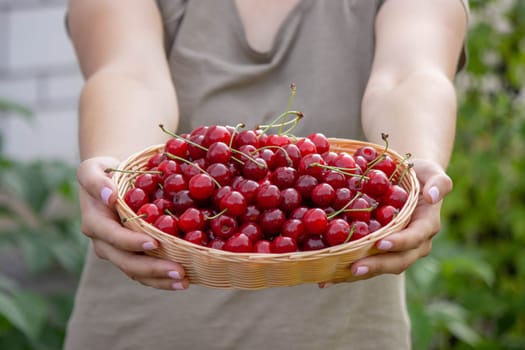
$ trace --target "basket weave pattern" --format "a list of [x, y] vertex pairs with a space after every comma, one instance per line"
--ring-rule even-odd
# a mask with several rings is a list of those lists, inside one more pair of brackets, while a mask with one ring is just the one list
[[[199, 246], [179, 238], [166, 234], [141, 219], [124, 221], [124, 225], [132, 230], [146, 233], [159, 241], [159, 248], [146, 252], [150, 255], [180, 263], [185, 269], [186, 276], [192, 283], [214, 288], [232, 288], [252, 290], [265, 288], [331, 281], [338, 282], [354, 280], [348, 265], [357, 260], [376, 253], [375, 243], [391, 233], [399, 231], [406, 226], [417, 203], [419, 192], [419, 183], [413, 169], [408, 169], [400, 184], [409, 194], [408, 200], [397, 216], [387, 225], [361, 239], [315, 251], [306, 251], [278, 254], [235, 253]], [[127, 173], [115, 172], [113, 177], [118, 189], [117, 211], [122, 219], [137, 216], [123, 200], [124, 195], [132, 186], [135, 175]], [[137, 170], [144, 169], [149, 158], [163, 150], [164, 145], [155, 145], [131, 156], [120, 165], [118, 169]], [[351, 154], [361, 146], [370, 145], [382, 153], [383, 147], [375, 144], [353, 140], [330, 138], [330, 150], [337, 152], [345, 151]], [[391, 150], [386, 151], [392, 159], [400, 161], [402, 156]], [[407, 165], [403, 164], [397, 174], [401, 174]]]

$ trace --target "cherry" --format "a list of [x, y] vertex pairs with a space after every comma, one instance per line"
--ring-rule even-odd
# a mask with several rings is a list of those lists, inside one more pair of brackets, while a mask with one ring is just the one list
[[219, 250], [223, 250], [225, 243], [225, 241], [219, 238], [214, 238], [210, 240], [207, 246], [210, 248], [216, 249]]
[[189, 191], [188, 190], [184, 190], [178, 192], [173, 195], [173, 201], [175, 209], [176, 214], [179, 214], [183, 212], [189, 208], [194, 207], [196, 206], [196, 202], [194, 200], [190, 195]]
[[335, 159], [336, 159], [338, 154], [337, 153], [332, 151], [328, 151], [328, 152], [321, 153], [322, 158], [324, 159], [327, 165], [333, 166], [334, 164]]
[[337, 210], [341, 209], [346, 205], [354, 198], [355, 194], [353, 191], [348, 188], [344, 187], [342, 187], [335, 190], [335, 196], [332, 205], [335, 210]]
[[246, 209], [246, 212], [242, 215], [240, 217], [241, 222], [245, 223], [246, 222], [258, 222], [260, 215], [261, 212], [257, 206], [253, 205], [248, 205]]
[[234, 188], [234, 189], [238, 191], [245, 197], [247, 204], [251, 204], [255, 203], [257, 194], [260, 186], [259, 183], [253, 180], [247, 179], [243, 179], [237, 183]]
[[184, 139], [178, 138], [170, 138], [165, 144], [165, 151], [168, 153], [182, 158], [186, 158], [188, 154], [188, 144]]
[[275, 208], [279, 207], [281, 199], [281, 193], [279, 189], [276, 185], [265, 185], [259, 187], [256, 198], [256, 205], [261, 209], [268, 209]]
[[195, 160], [196, 159], [200, 159], [206, 157], [206, 153], [207, 153], [206, 149], [202, 144], [204, 139], [204, 135], [196, 134], [198, 135], [191, 135], [191, 133], [189, 139], [190, 143], [188, 145], [188, 153], [191, 159]]
[[311, 197], [311, 193], [315, 187], [319, 182], [316, 178], [310, 175], [300, 175], [297, 180], [295, 184], [295, 187], [302, 197], [304, 199], [310, 199]]
[[225, 196], [233, 191], [233, 189], [231, 186], [227, 185], [225, 186], [220, 187], [222, 188], [217, 189], [213, 196], [213, 203], [215, 206], [216, 207], [220, 207], [220, 203], [221, 201]]
[[289, 218], [291, 219], [295, 219], [302, 220], [304, 216], [304, 215], [309, 209], [308, 207], [302, 206], [295, 209], [290, 213]]
[[301, 158], [301, 160], [299, 163], [298, 172], [300, 176], [305, 174], [310, 175], [314, 177], [319, 180], [322, 180], [324, 174], [326, 170], [321, 166], [326, 165], [324, 160], [319, 153], [314, 153], [308, 154]]
[[152, 203], [146, 203], [139, 208], [137, 212], [137, 215], [147, 222], [153, 224], [162, 213], [156, 205]]
[[178, 236], [178, 227], [176, 218], [174, 216], [166, 214], [162, 214], [164, 215], [160, 215], [155, 221], [153, 225], [161, 231], [173, 236]]
[[236, 217], [243, 215], [246, 211], [247, 206], [246, 201], [244, 197], [240, 192], [236, 191], [232, 191], [226, 194], [221, 200], [218, 207], [222, 210], [226, 210], [229, 215]]
[[361, 157], [367, 162], [365, 163], [369, 163], [375, 160], [378, 156], [377, 151], [374, 147], [367, 145], [366, 145], [357, 149], [354, 153], [354, 157], [360, 156]]
[[270, 178], [273, 184], [277, 185], [281, 189], [292, 187], [295, 183], [297, 179], [298, 175], [297, 174], [297, 170], [291, 167], [279, 167], [273, 171]]
[[368, 228], [370, 233], [372, 233], [376, 231], [382, 227], [382, 226], [377, 220], [373, 219], [371, 219], [368, 224]]
[[299, 192], [294, 188], [287, 188], [283, 190], [282, 190], [280, 195], [281, 199], [280, 205], [279, 208], [288, 213], [299, 207], [302, 203], [302, 198]]
[[320, 183], [316, 185], [312, 191], [311, 198], [312, 200], [317, 206], [322, 207], [330, 206], [333, 202], [335, 198], [335, 191], [333, 187], [327, 183]]
[[288, 253], [297, 251], [297, 244], [295, 240], [291, 237], [287, 236], [278, 236], [274, 238], [274, 239], [271, 243], [270, 249], [272, 253]]
[[243, 130], [234, 136], [233, 146], [238, 149], [240, 146], [245, 145], [251, 145], [258, 149], [259, 145], [259, 142], [258, 137], [255, 131], [253, 130]]
[[377, 169], [373, 169], [368, 171], [366, 175], [368, 178], [368, 180], [365, 180], [363, 184], [363, 192], [372, 196], [373, 197], [377, 197], [383, 195], [388, 189], [390, 185], [390, 182], [387, 176], [383, 171]]
[[355, 221], [353, 222], [352, 223], [352, 227], [353, 233], [350, 241], [354, 241], [362, 238], [370, 234], [369, 224], [363, 221]]
[[347, 173], [355, 173], [356, 171], [356, 164], [355, 160], [352, 155], [349, 154], [345, 152], [342, 152], [337, 155], [338, 156], [334, 159], [333, 166], [342, 170]]
[[268, 168], [271, 170], [275, 169], [275, 160], [274, 162], [275, 157], [275, 153], [271, 149], [267, 148], [260, 150], [260, 157], [265, 160], [266, 163]]
[[207, 246], [208, 242], [208, 236], [201, 230], [194, 230], [187, 232], [183, 235], [185, 240], [197, 245], [203, 246]]
[[288, 159], [292, 161], [292, 165], [291, 166], [296, 169], [298, 168], [300, 160], [301, 160], [302, 156], [300, 151], [296, 144], [291, 143], [289, 144], [282, 147], [282, 148], [286, 153], [288, 157]]
[[166, 159], [161, 162], [157, 168], [161, 173], [161, 177], [163, 180], [167, 177], [172, 174], [181, 173], [181, 168], [179, 164], [173, 160], [171, 159]]
[[345, 220], [341, 219], [334, 219], [329, 222], [325, 232], [324, 232], [322, 236], [324, 240], [328, 246], [333, 246], [341, 244], [346, 242], [351, 238], [352, 233], [350, 225]]
[[136, 214], [140, 207], [141, 207], [145, 204], [148, 203], [148, 196], [144, 190], [140, 188], [132, 188], [125, 193], [124, 198], [124, 202], [131, 208], [129, 209], [133, 210]]
[[225, 240], [232, 236], [233, 234], [237, 232], [238, 227], [237, 222], [234, 217], [230, 216], [226, 214], [222, 214], [214, 218], [209, 221], [210, 228], [214, 235], [214, 236]]
[[163, 198], [158, 198], [152, 201], [152, 203], [156, 205], [159, 209], [161, 213], [166, 213], [171, 212], [169, 213], [175, 212], [175, 207], [173, 202], [167, 199]]
[[153, 156], [149, 158], [146, 166], [149, 170], [157, 167], [162, 161], [167, 159], [167, 157], [166, 155], [161, 153], [158, 153]]
[[271, 237], [279, 234], [282, 226], [286, 220], [286, 216], [282, 210], [275, 208], [273, 209], [269, 209], [262, 212], [259, 219], [259, 223], [263, 232], [267, 237]]
[[225, 164], [231, 159], [232, 153], [231, 148], [226, 144], [222, 142], [215, 142], [209, 146], [208, 151], [206, 155], [206, 159], [210, 164], [217, 163], [221, 163]]
[[306, 251], [310, 251], [319, 250], [325, 248], [326, 246], [321, 236], [322, 235], [310, 235], [305, 238], [305, 239], [302, 245], [302, 250]]
[[253, 252], [254, 248], [251, 240], [246, 234], [238, 232], [236, 233], [227, 240], [223, 248], [226, 251], [234, 252], [239, 253], [248, 253]]
[[319, 235], [324, 233], [328, 224], [328, 220], [327, 215], [323, 209], [317, 208], [311, 208], [305, 212], [303, 218], [304, 228], [307, 234], [319, 234]]
[[266, 254], [271, 253], [271, 242], [268, 240], [261, 239], [256, 242], [254, 246], [254, 252]]
[[224, 164], [222, 163], [213, 163], [206, 168], [206, 172], [213, 178], [222, 186], [227, 186], [230, 182], [231, 184], [232, 176], [230, 169]]
[[291, 141], [289, 137], [285, 135], [273, 134], [269, 135], [266, 141], [266, 146], [277, 146], [282, 147], [286, 145], [291, 143]]
[[366, 222], [370, 221], [372, 208], [367, 200], [361, 197], [353, 201], [353, 202], [345, 212], [345, 215], [348, 219], [350, 221], [358, 220]]
[[188, 232], [196, 230], [203, 230], [205, 227], [205, 219], [202, 211], [196, 208], [190, 207], [183, 212], [179, 217], [179, 228], [184, 232]]
[[383, 196], [382, 199], [382, 204], [391, 205], [397, 209], [401, 209], [404, 205], [408, 199], [408, 194], [405, 189], [398, 185], [391, 185]]
[[389, 155], [386, 154], [382, 157], [384, 158], [372, 167], [375, 169], [380, 170], [384, 172], [388, 178], [390, 178], [396, 169], [397, 165], [394, 161]]
[[299, 219], [287, 219], [282, 226], [281, 231], [281, 235], [284, 236], [292, 237], [296, 242], [301, 242], [304, 240], [305, 234], [303, 222]]
[[229, 130], [225, 126], [221, 126], [213, 125], [214, 126], [209, 126], [205, 134], [203, 139], [202, 146], [206, 148], [210, 147], [213, 143], [218, 142], [222, 142], [225, 144], [229, 145], [231, 140], [231, 134]]
[[396, 215], [398, 214], [399, 210], [396, 208], [390, 205], [384, 205], [377, 208], [377, 209], [375, 213], [375, 217], [378, 222], [383, 226], [384, 226], [391, 222]]
[[169, 195], [172, 196], [177, 192], [188, 189], [187, 188], [187, 183], [183, 175], [181, 174], [172, 174], [170, 175], [164, 179], [163, 186], [164, 192]]
[[330, 171], [327, 171], [323, 179], [323, 181], [331, 186], [335, 189], [341, 188], [342, 187], [346, 187], [347, 183], [347, 181], [344, 175], [338, 172], [333, 170], [328, 170]]
[[254, 243], [258, 241], [263, 238], [263, 233], [261, 228], [257, 223], [253, 222], [244, 222], [246, 223], [242, 224], [238, 231], [238, 232], [246, 234], [251, 240]]
[[161, 177], [157, 174], [145, 173], [137, 176], [135, 180], [134, 185], [136, 188], [140, 188], [144, 190], [148, 195], [154, 192], [158, 187], [159, 182]]
[[326, 152], [329, 152], [330, 146], [329, 142], [325, 135], [321, 133], [313, 133], [309, 135], [308, 134], [308, 139], [312, 140], [314, 144], [316, 147], [318, 153], [322, 154]]
[[304, 138], [299, 140], [296, 144], [299, 149], [302, 156], [304, 156], [308, 154], [319, 153], [316, 147], [316, 146], [312, 140], [308, 138]]
[[191, 197], [197, 200], [202, 200], [211, 197], [215, 190], [215, 185], [211, 177], [207, 174], [200, 173], [196, 175], [191, 178], [188, 184], [188, 189], [190, 193]]
[[242, 168], [242, 172], [245, 178], [251, 179], [257, 181], [261, 180], [267, 176], [268, 172], [268, 167], [265, 160], [259, 157], [252, 160], [247, 160]]

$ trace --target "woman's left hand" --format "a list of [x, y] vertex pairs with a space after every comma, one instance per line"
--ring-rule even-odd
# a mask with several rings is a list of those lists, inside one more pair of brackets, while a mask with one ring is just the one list
[[[358, 279], [367, 279], [382, 274], [400, 274], [420, 258], [427, 256], [431, 250], [433, 237], [440, 231], [441, 225], [440, 213], [442, 200], [452, 189], [452, 181], [440, 165], [431, 160], [413, 160], [415, 170], [422, 189], [418, 203], [414, 211], [410, 222], [406, 228], [396, 233], [392, 234], [377, 242], [376, 248], [384, 253], [366, 257], [355, 262], [350, 266], [353, 276], [352, 281]], [[327, 287], [332, 283], [321, 283], [319, 287]]]

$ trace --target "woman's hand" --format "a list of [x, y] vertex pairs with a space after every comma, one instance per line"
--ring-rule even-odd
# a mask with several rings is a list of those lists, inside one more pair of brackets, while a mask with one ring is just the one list
[[[414, 167], [422, 189], [419, 201], [414, 211], [410, 222], [406, 228], [401, 231], [394, 233], [379, 241], [375, 246], [384, 254], [378, 254], [358, 260], [350, 266], [353, 276], [352, 281], [370, 278], [382, 274], [400, 274], [420, 258], [428, 255], [432, 247], [432, 239], [439, 231], [441, 227], [440, 212], [442, 200], [452, 189], [452, 182], [439, 164], [426, 160], [414, 160]], [[320, 283], [321, 288], [329, 286], [333, 283]]]
[[145, 251], [157, 248], [159, 243], [147, 234], [132, 231], [125, 228], [121, 225], [114, 208], [117, 196], [116, 186], [104, 171], [107, 168], [115, 167], [118, 163], [117, 159], [106, 157], [97, 157], [83, 161], [78, 168], [77, 176], [80, 186], [79, 190], [82, 219], [82, 232], [92, 240], [94, 251], [99, 258], [109, 260], [129, 277], [144, 285], [160, 289], [173, 290], [186, 289], [189, 285], [188, 280], [184, 278], [184, 270], [180, 264], [144, 255]]

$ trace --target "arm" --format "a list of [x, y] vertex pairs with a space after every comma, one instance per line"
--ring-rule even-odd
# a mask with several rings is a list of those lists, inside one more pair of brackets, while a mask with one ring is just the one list
[[102, 170], [114, 166], [125, 157], [147, 146], [164, 142], [166, 138], [157, 126], [161, 122], [174, 131], [177, 125], [178, 117], [176, 98], [164, 52], [161, 19], [154, 1], [129, 1], [93, 0], [69, 0], [68, 20], [71, 36], [85, 81], [80, 97], [79, 112], [79, 138], [81, 161], [78, 172], [83, 232], [92, 239], [95, 253], [101, 258], [109, 260], [130, 277], [146, 285], [166, 289], [179, 289], [187, 287], [187, 281], [183, 279], [184, 270], [177, 264], [136, 253], [157, 247], [158, 243], [145, 234], [130, 231], [121, 226], [114, 211], [117, 189]]
[[456, 115], [456, 95], [452, 81], [457, 70], [457, 64], [466, 32], [466, 12], [459, 0], [387, 0], [381, 9], [376, 20], [376, 51], [371, 74], [362, 103], [362, 121], [365, 133], [370, 140], [380, 143], [381, 132], [388, 132], [391, 147], [399, 152], [412, 154], [416, 172], [422, 185], [423, 198], [418, 205], [409, 226], [404, 230], [390, 236], [378, 243], [378, 248], [388, 253], [363, 259], [353, 264], [352, 269], [355, 275], [365, 278], [384, 273], [401, 273], [419, 258], [429, 254], [431, 247], [431, 239], [440, 230], [440, 215], [441, 199], [452, 189], [452, 183], [444, 171], [448, 163], [453, 145]]

